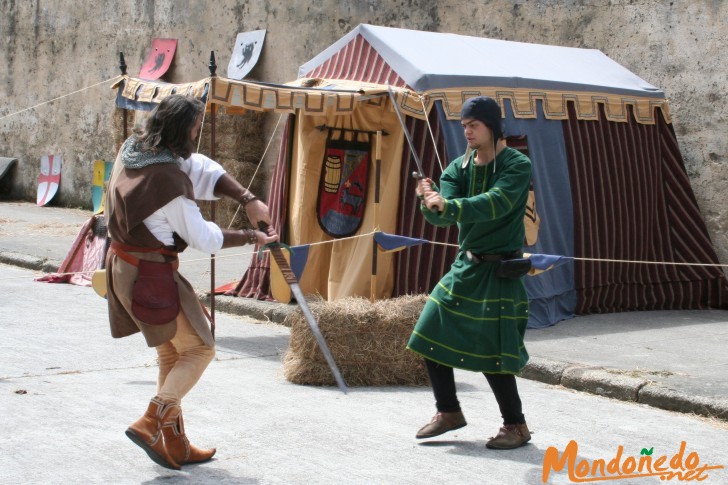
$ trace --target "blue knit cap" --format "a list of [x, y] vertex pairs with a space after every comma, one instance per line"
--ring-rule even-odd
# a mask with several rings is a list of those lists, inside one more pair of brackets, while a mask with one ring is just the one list
[[501, 116], [501, 109], [497, 102], [492, 98], [485, 96], [480, 96], [467, 99], [463, 104], [461, 112], [461, 119], [471, 118], [481, 121], [493, 131], [494, 139], [497, 140], [503, 137], [503, 130]]

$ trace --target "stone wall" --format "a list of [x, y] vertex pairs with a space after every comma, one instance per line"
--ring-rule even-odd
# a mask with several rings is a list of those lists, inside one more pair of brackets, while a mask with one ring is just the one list
[[[722, 101], [728, 86], [725, 70], [728, 58], [728, 2], [718, 0], [665, 1], [659, 0], [484, 0], [479, 2], [460, 0], [364, 0], [256, 1], [138, 0], [101, 1], [71, 0], [6, 0], [0, 3], [0, 31], [2, 36], [0, 81], [0, 156], [19, 158], [20, 163], [13, 174], [11, 197], [34, 200], [41, 155], [58, 152], [65, 161], [56, 205], [90, 207], [91, 160], [114, 158], [118, 125], [109, 80], [118, 75], [118, 51], [124, 51], [130, 74], [137, 75], [154, 36], [180, 39], [172, 70], [165, 79], [171, 82], [189, 82], [208, 76], [209, 51], [216, 51], [219, 75], [224, 75], [237, 32], [267, 29], [264, 52], [249, 78], [283, 83], [296, 78], [298, 67], [360, 23], [497, 38], [507, 40], [597, 49], [665, 91], [670, 101], [674, 125], [697, 199], [722, 262], [728, 262], [728, 211], [721, 197], [728, 177], [728, 139], [725, 128], [728, 105]], [[240, 164], [257, 165], [278, 116], [270, 115], [239, 119], [220, 117], [217, 152], [228, 170]], [[57, 100], [6, 118], [2, 117], [52, 99]], [[268, 175], [272, 159], [269, 155], [258, 177]]]

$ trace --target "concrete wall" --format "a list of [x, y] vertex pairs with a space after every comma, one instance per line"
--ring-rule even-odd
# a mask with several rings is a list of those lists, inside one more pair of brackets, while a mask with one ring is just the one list
[[[137, 75], [154, 36], [180, 39], [173, 69], [166, 78], [169, 82], [188, 82], [207, 76], [210, 50], [216, 51], [219, 75], [224, 75], [237, 32], [267, 29], [263, 56], [249, 77], [270, 82], [285, 82], [296, 78], [298, 67], [360, 23], [497, 38], [508, 40], [600, 49], [607, 55], [666, 92], [670, 101], [674, 124], [697, 199], [722, 262], [728, 262], [728, 209], [723, 202], [728, 171], [728, 139], [725, 127], [728, 107], [722, 100], [727, 90], [728, 1], [716, 0], [667, 1], [657, 0], [483, 0], [479, 2], [460, 0], [359, 0], [346, 2], [331, 0], [257, 0], [253, 1], [135, 0], [102, 1], [70, 0], [3, 0], [0, 4], [0, 33], [2, 37], [0, 69], [0, 156], [15, 156], [21, 161], [14, 174], [12, 197], [34, 200], [41, 155], [58, 152], [65, 160], [57, 205], [90, 207], [91, 160], [115, 157], [114, 137], [119, 125], [113, 110], [113, 92], [106, 81], [118, 75], [118, 51], [124, 51], [130, 74]], [[228, 168], [240, 162], [256, 164], [278, 116], [272, 115], [241, 120], [221, 119], [218, 152]], [[64, 95], [68, 96], [7, 118], [3, 116]], [[241, 129], [252, 136], [240, 137]]]

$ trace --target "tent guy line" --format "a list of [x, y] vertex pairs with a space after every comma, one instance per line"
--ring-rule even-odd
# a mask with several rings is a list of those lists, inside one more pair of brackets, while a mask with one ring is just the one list
[[[558, 255], [547, 255], [552, 257], [577, 261], [582, 261], [606, 263], [645, 264], [675, 266], [698, 266], [707, 267], [728, 268], [728, 264], [704, 263], [693, 263], [662, 261], [653, 261], [631, 260], [592, 258]], [[214, 260], [244, 256], [260, 255], [269, 252], [266, 248], [262, 250], [222, 255], [212, 255], [208, 257], [184, 260], [180, 260], [180, 264], [204, 261], [210, 259]], [[292, 246], [289, 248], [294, 250], [298, 247], [305, 246], [315, 246], [345, 241], [364, 237], [373, 236], [382, 231], [372, 231], [367, 233], [348, 237], [317, 242]], [[444, 246], [458, 247], [457, 244], [426, 240], [420, 240], [420, 245], [425, 243]], [[87, 270], [87, 271], [60, 273], [53, 273], [57, 276], [69, 276], [93, 273], [97, 270]], [[26, 275], [21, 277], [16, 277], [0, 278], [0, 281], [20, 279], [27, 279]], [[398, 237], [408, 239], [403, 236], [395, 236]], [[533, 253], [525, 253], [533, 256]], [[406, 246], [401, 249], [407, 249]]]
[[[437, 147], [437, 143], [428, 117], [425, 117], [425, 121], [428, 128], [429, 134], [434, 147]], [[436, 148], [434, 152], [436, 156], [439, 167], [441, 172], [444, 172], [444, 167], [441, 160], [439, 152]], [[415, 94], [415, 96], [419, 98], [423, 109], [423, 112], [427, 112], [426, 107], [424, 101], [424, 95]]]
[[117, 81], [123, 76], [118, 75], [116, 76], [105, 80], [69, 93], [60, 96], [47, 101], [42, 102], [24, 109], [0, 117], [0, 121], [13, 116], [33, 109], [40, 106], [51, 103], [58, 100], [84, 91], [103, 84]]
[[[263, 161], [274, 138], [281, 120], [283, 118], [283, 114], [280, 114], [263, 153], [249, 182], [246, 188], [249, 190], [258, 173]], [[238, 214], [240, 210], [240, 206], [239, 204], [227, 228], [230, 229]], [[199, 152], [199, 145], [198, 150]]]

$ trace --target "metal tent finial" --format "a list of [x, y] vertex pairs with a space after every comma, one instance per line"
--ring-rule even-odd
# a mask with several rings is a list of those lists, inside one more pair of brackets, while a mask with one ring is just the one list
[[211, 76], [216, 76], [217, 65], [215, 59], [214, 51], [211, 51], [210, 56], [208, 67]]
[[123, 52], [119, 51], [119, 68], [121, 72], [122, 76], [127, 74], [127, 65], [124, 57]]

